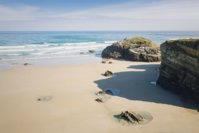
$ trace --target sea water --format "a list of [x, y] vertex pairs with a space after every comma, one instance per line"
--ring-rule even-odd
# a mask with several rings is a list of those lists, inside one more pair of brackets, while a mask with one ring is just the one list
[[[55, 61], [68, 63], [66, 62], [72, 62], [69, 60], [80, 59], [78, 62], [85, 59], [100, 57], [101, 51], [106, 47], [110, 45], [114, 42], [122, 40], [125, 38], [136, 37], [144, 37], [149, 39], [153, 41], [158, 44], [160, 44], [167, 40], [181, 38], [199, 38], [199, 32], [195, 31], [116, 31], [118, 32], [108, 31], [105, 32], [101, 31], [95, 31], [90, 32], [78, 31], [69, 32], [57, 31], [46, 32], [42, 31], [38, 32], [28, 32], [17, 31], [13, 32], [0, 32], [0, 60], [1, 66], [11, 63], [28, 62], [26, 61], [32, 62], [36, 61], [41, 63], [42, 62], [50, 62]], [[96, 51], [94, 54], [88, 51], [90, 50]]]

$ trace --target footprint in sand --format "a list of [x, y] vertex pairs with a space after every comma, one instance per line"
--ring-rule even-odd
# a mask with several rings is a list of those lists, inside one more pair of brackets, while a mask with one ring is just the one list
[[46, 102], [52, 100], [53, 96], [40, 96], [42, 97], [38, 97], [37, 100], [38, 101], [42, 102]]

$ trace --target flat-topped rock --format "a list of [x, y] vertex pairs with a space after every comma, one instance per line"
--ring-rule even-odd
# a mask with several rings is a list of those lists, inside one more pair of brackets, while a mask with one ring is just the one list
[[160, 51], [159, 46], [154, 43], [151, 41], [147, 39], [140, 37], [136, 37], [134, 38], [124, 39], [123, 41], [117, 42], [112, 44], [112, 45], [105, 48], [102, 53], [102, 58], [106, 58], [123, 59], [133, 61], [140, 61], [149, 62], [160, 61]]

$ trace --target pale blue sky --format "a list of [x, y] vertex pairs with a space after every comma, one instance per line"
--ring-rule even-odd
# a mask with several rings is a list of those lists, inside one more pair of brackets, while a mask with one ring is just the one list
[[84, 30], [134, 30], [138, 31], [139, 30], [199, 30], [199, 0], [0, 0], [0, 31], [19, 31], [17, 30], [26, 31], [28, 30], [33, 31], [33, 30], [40, 31], [70, 31], [77, 30], [75, 31]]

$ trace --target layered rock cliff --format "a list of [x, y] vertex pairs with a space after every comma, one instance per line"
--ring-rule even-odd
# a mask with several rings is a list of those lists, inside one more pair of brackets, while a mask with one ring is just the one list
[[105, 48], [102, 53], [102, 58], [106, 58], [123, 59], [133, 61], [142, 61], [149, 62], [160, 61], [160, 51], [159, 46], [154, 43], [151, 41], [147, 39], [139, 37], [135, 37], [137, 38], [124, 39], [123, 41], [117, 42], [113, 44], [112, 45]]
[[198, 102], [199, 102], [199, 39], [182, 39], [180, 40], [175, 40], [167, 41], [161, 45], [161, 63], [159, 79], [158, 79], [157, 83], [164, 88], [174, 91], [174, 92], [182, 94], [187, 97], [194, 99]]

